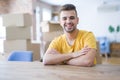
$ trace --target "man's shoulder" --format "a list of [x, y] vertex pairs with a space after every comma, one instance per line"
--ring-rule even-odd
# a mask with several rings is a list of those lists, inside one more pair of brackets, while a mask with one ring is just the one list
[[53, 40], [57, 40], [60, 41], [65, 39], [65, 34], [62, 34], [58, 36]]
[[93, 32], [91, 31], [83, 30], [79, 30], [79, 35], [86, 35], [93, 34]]
[[83, 30], [79, 30], [78, 36], [81, 38], [87, 38], [89, 36], [94, 36], [94, 35], [91, 31]]
[[86, 33], [91, 33], [91, 31], [83, 30], [79, 30], [79, 32]]

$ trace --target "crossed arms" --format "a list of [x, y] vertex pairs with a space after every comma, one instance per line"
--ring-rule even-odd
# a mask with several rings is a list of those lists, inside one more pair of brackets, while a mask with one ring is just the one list
[[81, 66], [88, 67], [93, 66], [94, 65], [94, 61], [96, 54], [96, 49], [90, 48], [86, 46], [86, 47], [83, 48], [83, 49], [76, 52], [63, 54], [59, 53], [57, 50], [53, 49], [48, 49], [45, 54], [43, 58], [43, 64], [47, 65], [54, 64], [58, 64], [65, 63], [69, 65]]

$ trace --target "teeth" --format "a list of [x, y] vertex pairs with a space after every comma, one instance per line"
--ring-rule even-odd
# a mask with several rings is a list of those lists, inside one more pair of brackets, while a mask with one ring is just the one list
[[69, 26], [67, 27], [71, 27], [73, 26]]

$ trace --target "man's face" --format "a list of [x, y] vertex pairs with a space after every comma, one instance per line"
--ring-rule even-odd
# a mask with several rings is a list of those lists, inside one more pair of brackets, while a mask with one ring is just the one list
[[71, 33], [76, 29], [77, 25], [79, 20], [74, 10], [69, 10], [71, 11], [62, 11], [60, 14], [60, 24], [66, 32]]

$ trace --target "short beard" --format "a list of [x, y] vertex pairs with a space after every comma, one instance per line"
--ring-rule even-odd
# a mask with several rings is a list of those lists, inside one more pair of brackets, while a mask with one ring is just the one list
[[74, 28], [71, 30], [66, 30], [65, 26], [64, 29], [67, 33], [71, 33], [75, 31], [76, 28]]

